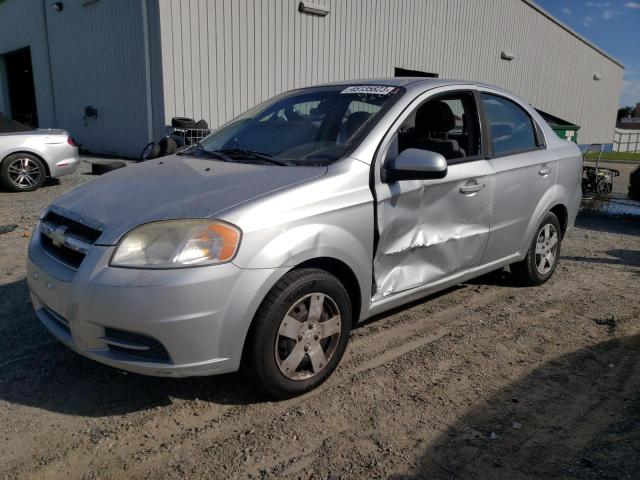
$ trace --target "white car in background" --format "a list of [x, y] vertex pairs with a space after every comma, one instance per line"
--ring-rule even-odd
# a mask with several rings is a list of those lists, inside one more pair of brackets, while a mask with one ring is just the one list
[[0, 183], [4, 188], [18, 192], [31, 191], [35, 190], [43, 185], [47, 177], [54, 178], [73, 173], [76, 169], [80, 162], [77, 147], [67, 131], [59, 129], [35, 129], [10, 120], [0, 114]]

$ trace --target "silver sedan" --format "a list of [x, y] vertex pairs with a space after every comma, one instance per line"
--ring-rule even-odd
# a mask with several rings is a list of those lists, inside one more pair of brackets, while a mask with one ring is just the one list
[[67, 131], [59, 129], [32, 129], [0, 117], [0, 183], [7, 189], [18, 192], [31, 191], [35, 190], [43, 185], [47, 177], [53, 178], [73, 173], [79, 164], [78, 149]]
[[308, 391], [323, 382], [339, 364], [354, 325], [375, 315], [508, 265], [515, 282], [536, 286], [550, 279], [558, 263], [563, 235], [573, 226], [581, 198], [581, 153], [576, 145], [560, 138], [528, 103], [497, 87], [463, 81], [389, 78], [311, 87], [284, 93], [250, 110], [182, 153], [111, 172], [64, 195], [45, 210], [29, 246], [28, 283], [37, 317], [56, 338], [86, 357], [132, 372], [162, 376], [208, 375], [236, 371], [243, 365], [259, 387], [273, 397], [282, 398]]

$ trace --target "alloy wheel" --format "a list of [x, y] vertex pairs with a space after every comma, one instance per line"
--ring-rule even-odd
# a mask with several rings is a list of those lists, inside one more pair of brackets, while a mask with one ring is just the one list
[[43, 174], [39, 165], [28, 157], [21, 157], [13, 159], [10, 163], [7, 170], [10, 181], [17, 187], [23, 189], [32, 187], [38, 184]]
[[327, 366], [335, 354], [341, 334], [341, 316], [335, 301], [328, 295], [321, 293], [313, 293], [304, 296], [295, 302], [281, 321], [275, 343], [275, 356], [278, 367], [284, 376], [292, 380], [304, 380], [315, 376]]
[[539, 232], [536, 243], [535, 258], [536, 269], [540, 275], [546, 275], [553, 267], [556, 260], [558, 244], [558, 234], [554, 225], [552, 224], [546, 224]]

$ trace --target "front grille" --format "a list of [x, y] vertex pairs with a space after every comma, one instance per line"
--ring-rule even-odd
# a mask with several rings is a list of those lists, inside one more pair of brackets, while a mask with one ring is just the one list
[[94, 229], [83, 224], [53, 212], [49, 212], [46, 216], [44, 220], [46, 222], [56, 226], [67, 226], [67, 232], [79, 238], [81, 238], [91, 243], [95, 242], [101, 234], [101, 230]]
[[80, 266], [85, 256], [85, 254], [72, 250], [63, 246], [55, 246], [50, 238], [44, 235], [41, 235], [41, 243], [44, 250], [58, 260], [76, 269]]
[[100, 230], [94, 229], [79, 222], [75, 221], [53, 212], [49, 212], [40, 224], [40, 237], [43, 250], [51, 256], [62, 263], [74, 269], [78, 268], [86, 255], [89, 248], [98, 238], [101, 234]]
[[171, 363], [169, 355], [164, 346], [156, 340], [148, 336], [113, 328], [105, 328], [105, 336], [101, 338], [107, 344], [110, 351], [131, 359], [141, 361], [146, 361], [158, 363]]

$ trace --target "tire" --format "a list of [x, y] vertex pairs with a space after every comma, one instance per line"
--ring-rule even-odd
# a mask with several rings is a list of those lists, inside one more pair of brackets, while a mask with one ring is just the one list
[[92, 166], [92, 174], [97, 175], [101, 175], [108, 172], [122, 168], [126, 166], [126, 162], [118, 160], [119, 161], [95, 161], [91, 162]]
[[[510, 270], [515, 280], [522, 285], [533, 286], [545, 283], [553, 274], [557, 266], [561, 249], [561, 228], [558, 220], [554, 213], [549, 212], [541, 223], [536, 232], [524, 260], [510, 265]], [[549, 256], [543, 263], [544, 253], [550, 253], [553, 258], [549, 263]], [[536, 253], [537, 248], [541, 248], [543, 253]], [[549, 237], [544, 235], [548, 226]], [[555, 243], [552, 241], [555, 233]], [[542, 244], [538, 245], [542, 238]], [[539, 268], [541, 264], [544, 268]]]
[[596, 184], [596, 195], [601, 198], [606, 198], [610, 192], [610, 188], [608, 184], [604, 181], [598, 181]]
[[[285, 399], [310, 391], [325, 381], [335, 369], [343, 355], [349, 339], [352, 317], [352, 310], [348, 294], [337, 278], [325, 271], [317, 269], [301, 269], [287, 273], [269, 292], [259, 308], [247, 338], [244, 363], [258, 388], [273, 399]], [[320, 315], [309, 318], [312, 304], [320, 307]]]
[[186, 145], [185, 139], [183, 135], [179, 135], [173, 134], [175, 135], [171, 135], [171, 137], [176, 143], [178, 149]]
[[172, 127], [177, 128], [194, 128], [196, 124], [196, 123], [193, 119], [185, 117], [173, 117], [171, 123]]
[[178, 147], [176, 142], [172, 137], [167, 136], [167, 137], [162, 138], [158, 144], [159, 152], [158, 156], [161, 157], [167, 156], [175, 153]]
[[629, 179], [630, 186], [635, 187], [640, 187], [640, 167], [637, 167], [630, 175], [630, 181]]
[[47, 175], [47, 171], [44, 162], [37, 157], [33, 155], [25, 153], [16, 153], [8, 156], [4, 159], [0, 165], [0, 182], [6, 188], [11, 191], [18, 192], [26, 192], [33, 191], [41, 187], [45, 182]]
[[140, 161], [144, 161], [152, 159], [157, 158], [160, 152], [160, 145], [153, 143], [155, 142], [151, 142], [145, 146], [142, 151], [140, 157]]
[[204, 130], [209, 128], [208, 123], [203, 119], [202, 119], [195, 123], [194, 128], [196, 129], [200, 129]]
[[640, 201], [640, 186], [632, 186], [628, 187], [628, 198], [632, 200]]

